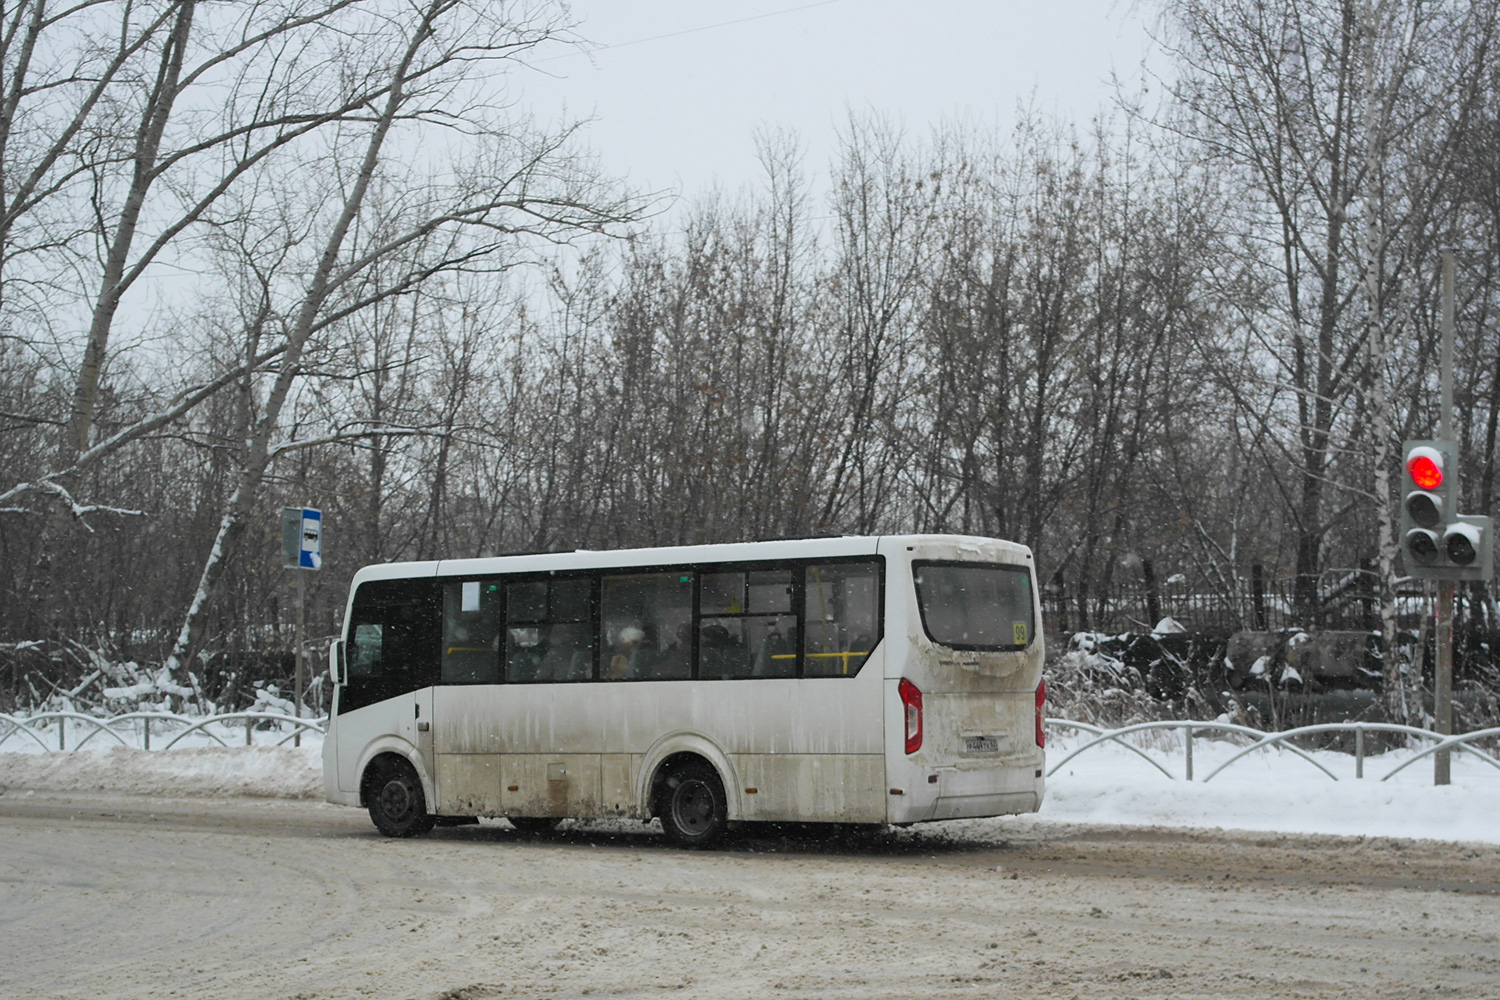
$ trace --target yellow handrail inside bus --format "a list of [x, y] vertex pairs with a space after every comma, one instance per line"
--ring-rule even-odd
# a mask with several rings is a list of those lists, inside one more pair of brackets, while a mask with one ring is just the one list
[[[842, 660], [842, 673], [846, 676], [849, 672], [850, 659], [854, 657], [864, 657], [869, 655], [868, 651], [845, 651], [841, 652], [807, 653], [807, 658], [838, 658]], [[771, 659], [775, 660], [784, 659], [795, 659], [797, 654], [772, 654]]]

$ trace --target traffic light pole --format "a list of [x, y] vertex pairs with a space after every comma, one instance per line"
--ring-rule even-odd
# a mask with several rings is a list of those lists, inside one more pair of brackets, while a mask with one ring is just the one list
[[[1452, 668], [1453, 616], [1455, 583], [1451, 580], [1443, 579], [1437, 581], [1436, 628], [1436, 653], [1434, 675], [1434, 730], [1441, 738], [1452, 734]], [[1441, 786], [1450, 784], [1450, 751], [1442, 750], [1434, 754], [1434, 785]]]
[[[1455, 253], [1442, 252], [1442, 317], [1439, 367], [1440, 401], [1436, 438], [1404, 440], [1402, 447], [1402, 483], [1400, 491], [1400, 549], [1411, 580], [1437, 580], [1438, 588], [1433, 614], [1436, 644], [1433, 680], [1433, 735], [1444, 738], [1452, 733], [1452, 680], [1456, 581], [1491, 582], [1494, 578], [1495, 527], [1492, 516], [1457, 513], [1462, 500], [1459, 444], [1454, 438]], [[1451, 756], [1447, 751], [1434, 753], [1434, 783], [1449, 785]]]
[[[1436, 622], [1434, 678], [1434, 729], [1441, 738], [1452, 734], [1452, 683], [1454, 580], [1439, 578], [1435, 614]], [[1456, 260], [1454, 251], [1445, 249], [1442, 253], [1442, 334], [1440, 362], [1441, 408], [1439, 423], [1439, 437], [1453, 441], [1455, 308]], [[1434, 784], [1441, 787], [1450, 784], [1450, 751], [1440, 751], [1434, 755]]]
[[1445, 249], [1442, 253], [1442, 335], [1440, 361], [1441, 409], [1439, 424], [1439, 437], [1448, 440], [1454, 440], [1452, 418], [1454, 403], [1454, 371], [1456, 259], [1454, 251]]

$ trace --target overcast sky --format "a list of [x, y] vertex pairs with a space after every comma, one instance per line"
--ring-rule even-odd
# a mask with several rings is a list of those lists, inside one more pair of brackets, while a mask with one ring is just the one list
[[563, 112], [596, 118], [586, 135], [608, 171], [644, 189], [674, 188], [689, 196], [717, 183], [731, 190], [760, 181], [753, 137], [758, 126], [790, 126], [808, 149], [807, 168], [821, 176], [835, 146], [834, 131], [851, 109], [880, 111], [919, 135], [944, 118], [1008, 127], [1021, 103], [1083, 123], [1110, 101], [1112, 72], [1134, 82], [1149, 47], [1145, 16], [1131, 0], [787, 0], [571, 0], [579, 33], [595, 46], [591, 55], [546, 56], [520, 78], [522, 103], [546, 120]]

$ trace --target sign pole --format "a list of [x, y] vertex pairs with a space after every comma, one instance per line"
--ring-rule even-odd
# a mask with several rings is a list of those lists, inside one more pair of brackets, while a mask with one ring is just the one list
[[[305, 508], [282, 508], [283, 567], [295, 572], [297, 616], [295, 632], [294, 679], [295, 718], [300, 719], [304, 692], [303, 668], [306, 624], [305, 609], [305, 571], [315, 571], [321, 568], [322, 554], [322, 518], [320, 509]], [[294, 745], [300, 747], [301, 726], [294, 733]]]
[[[305, 571], [299, 567], [293, 571], [296, 577], [297, 607], [296, 649], [294, 659], [294, 685], [295, 717], [300, 719], [303, 701], [303, 668], [305, 637]], [[294, 746], [299, 747], [302, 728], [298, 726], [293, 736]]]

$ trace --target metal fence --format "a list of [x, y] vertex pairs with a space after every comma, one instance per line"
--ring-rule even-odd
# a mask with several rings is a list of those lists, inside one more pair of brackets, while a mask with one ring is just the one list
[[1353, 734], [1355, 779], [1364, 779], [1367, 734], [1381, 734], [1425, 741], [1430, 744], [1402, 761], [1379, 779], [1384, 782], [1412, 765], [1441, 752], [1466, 753], [1500, 771], [1500, 761], [1474, 743], [1500, 740], [1500, 728], [1490, 728], [1446, 736], [1426, 730], [1397, 724], [1350, 722], [1304, 726], [1277, 732], [1266, 732], [1230, 723], [1177, 720], [1147, 722], [1111, 730], [1067, 719], [1047, 718], [1044, 725], [1053, 729], [1066, 729], [1087, 734], [1082, 744], [1069, 750], [1047, 770], [1050, 776], [1088, 750], [1113, 743], [1138, 755], [1171, 780], [1178, 777], [1155, 756], [1125, 738], [1136, 734], [1158, 732], [1181, 734], [1183, 780], [1194, 781], [1194, 742], [1211, 734], [1240, 737], [1249, 741], [1200, 780], [1205, 783], [1234, 764], [1259, 751], [1280, 747], [1290, 751], [1335, 781], [1341, 780], [1331, 770], [1296, 743], [1325, 734]]
[[[1270, 732], [1218, 721], [1176, 720], [1149, 722], [1113, 729], [1061, 718], [1046, 718], [1047, 728], [1085, 734], [1083, 743], [1064, 752], [1047, 770], [1050, 776], [1086, 752], [1108, 744], [1121, 746], [1142, 758], [1170, 780], [1179, 777], [1156, 755], [1130, 741], [1129, 737], [1155, 733], [1171, 734], [1181, 747], [1181, 776], [1188, 781], [1195, 781], [1194, 743], [1209, 738], [1242, 740], [1237, 750], [1200, 780], [1206, 783], [1229, 767], [1259, 752], [1279, 748], [1288, 750], [1336, 782], [1340, 778], [1298, 744], [1327, 734], [1353, 735], [1354, 778], [1364, 778], [1368, 734], [1427, 743], [1379, 778], [1384, 782], [1417, 762], [1443, 751], [1470, 755], [1500, 771], [1500, 760], [1478, 744], [1500, 745], [1500, 727], [1447, 736], [1404, 725], [1361, 722], [1329, 723]], [[79, 751], [95, 741], [145, 750], [168, 750], [194, 739], [224, 747], [241, 743], [245, 745], [286, 745], [306, 733], [323, 735], [328, 718], [310, 719], [269, 712], [244, 712], [198, 717], [158, 712], [138, 712], [103, 718], [76, 712], [55, 711], [23, 716], [0, 714], [0, 752], [13, 740], [46, 751]]]
[[303, 733], [323, 734], [328, 718], [299, 718], [281, 713], [247, 711], [206, 716], [188, 716], [163, 712], [136, 712], [104, 717], [69, 711], [52, 711], [20, 716], [0, 713], [0, 750], [5, 750], [11, 741], [45, 750], [67, 751], [84, 749], [97, 739], [104, 745], [117, 745], [146, 750], [172, 748], [187, 741], [228, 746], [241, 743], [245, 746], [299, 744]]

